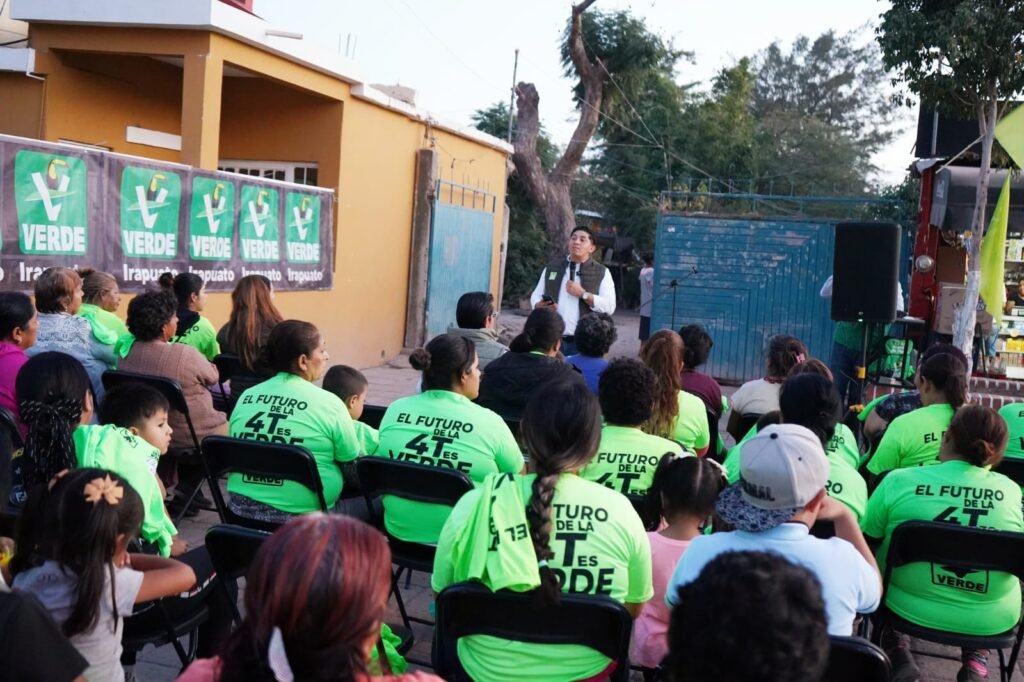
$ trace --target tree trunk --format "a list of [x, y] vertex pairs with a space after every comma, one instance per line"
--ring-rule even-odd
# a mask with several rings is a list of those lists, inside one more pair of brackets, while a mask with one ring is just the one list
[[997, 114], [998, 103], [993, 87], [987, 102], [978, 107], [979, 129], [982, 139], [981, 157], [976, 192], [976, 201], [972, 218], [966, 289], [962, 307], [955, 311], [953, 327], [954, 343], [967, 357], [969, 378], [972, 368], [972, 354], [980, 286], [980, 252], [982, 240], [986, 226], [986, 212], [992, 151]]
[[562, 156], [550, 172], [544, 170], [537, 152], [537, 140], [540, 132], [539, 95], [532, 83], [520, 83], [516, 86], [517, 100], [516, 132], [512, 160], [528, 195], [544, 216], [550, 256], [565, 254], [569, 233], [576, 226], [570, 191], [584, 152], [598, 125], [604, 85], [607, 72], [600, 60], [590, 61], [585, 52], [582, 35], [582, 14], [596, 0], [585, 0], [572, 7], [572, 24], [568, 40], [570, 54], [576, 71], [584, 87], [583, 105], [578, 124]]

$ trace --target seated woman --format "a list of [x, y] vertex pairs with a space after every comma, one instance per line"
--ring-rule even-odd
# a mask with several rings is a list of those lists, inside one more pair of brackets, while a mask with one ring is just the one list
[[[870, 542], [881, 543], [876, 554], [883, 571], [892, 530], [908, 520], [935, 521], [1020, 533], [1023, 529], [1021, 488], [1008, 478], [991, 470], [999, 465], [1009, 439], [1006, 424], [992, 408], [971, 405], [958, 410], [941, 439], [938, 465], [902, 469], [888, 473], [871, 496], [861, 525]], [[995, 635], [1016, 626], [1021, 610], [1021, 591], [1017, 578], [1007, 573], [950, 571], [947, 567], [924, 563], [913, 563], [894, 569], [885, 596], [885, 606], [900, 618], [931, 628], [978, 636]], [[882, 643], [894, 665], [894, 675], [916, 671], [906, 636], [889, 628], [882, 631]], [[988, 650], [963, 650], [959, 680], [987, 680]], [[974, 580], [984, 580], [984, 589], [973, 589], [959, 584]], [[917, 679], [909, 675], [897, 679]]]
[[177, 682], [246, 682], [257, 680], [330, 680], [340, 682], [441, 682], [440, 678], [421, 672], [392, 676], [386, 668], [380, 678], [372, 669], [384, 667], [370, 659], [376, 649], [391, 586], [391, 554], [384, 536], [369, 526], [349, 517], [316, 513], [296, 518], [279, 529], [261, 545], [246, 575], [245, 620], [231, 636], [218, 657], [194, 661]]
[[190, 345], [200, 352], [207, 360], [212, 361], [220, 352], [215, 329], [211, 322], [200, 314], [205, 307], [207, 297], [204, 280], [194, 273], [184, 272], [174, 275], [168, 272], [162, 274], [159, 279], [160, 286], [173, 293], [177, 301], [177, 326], [171, 342]]
[[598, 380], [608, 365], [607, 355], [617, 338], [617, 332], [613, 318], [605, 313], [590, 313], [581, 319], [576, 327], [575, 339], [577, 354], [569, 356], [565, 359], [581, 372], [592, 392], [598, 394]]
[[[436, 593], [453, 583], [476, 579], [494, 590], [506, 588], [522, 591], [539, 588], [538, 598], [546, 605], [557, 604], [560, 592], [602, 594], [624, 604], [635, 617], [653, 594], [650, 545], [642, 521], [624, 495], [579, 477], [578, 472], [592, 460], [598, 448], [601, 422], [597, 399], [582, 382], [551, 381], [540, 388], [527, 405], [523, 415], [522, 434], [529, 450], [531, 475], [495, 474], [460, 500], [445, 525], [438, 544], [431, 584]], [[459, 661], [472, 679], [518, 681], [604, 679], [613, 669], [609, 658], [584, 646], [533, 644], [480, 635], [458, 640]], [[570, 527], [579, 532], [555, 532]], [[492, 530], [502, 541], [492, 542]]]
[[77, 271], [82, 280], [83, 302], [77, 314], [89, 321], [95, 338], [104, 344], [115, 344], [120, 337], [129, 334], [126, 325], [116, 314], [122, 299], [117, 281], [111, 274], [90, 268], [84, 268]]
[[[215, 409], [209, 387], [218, 381], [217, 369], [193, 347], [185, 344], [170, 343], [177, 326], [174, 298], [167, 292], [153, 289], [137, 296], [128, 305], [127, 325], [134, 338], [119, 365], [119, 370], [168, 378], [177, 381], [189, 406], [190, 418], [200, 441], [210, 435], [227, 435], [227, 416]], [[201, 482], [204, 472], [197, 458], [173, 453], [160, 458], [160, 472], [167, 488], [177, 484], [175, 508], [191, 497], [193, 488]], [[181, 413], [173, 409], [168, 418], [173, 431], [171, 445], [172, 451], [190, 450], [194, 448], [187, 423]]]
[[682, 369], [683, 345], [681, 338], [675, 331], [662, 330], [655, 333], [642, 344], [639, 357], [654, 373], [656, 380], [656, 395], [651, 417], [643, 428], [646, 432], [677, 441], [701, 456], [708, 451], [711, 437], [705, 405], [700, 398], [680, 389], [680, 374]]
[[[344, 482], [339, 463], [353, 461], [359, 454], [359, 443], [348, 412], [341, 399], [314, 384], [327, 370], [329, 357], [323, 337], [315, 326], [305, 321], [285, 320], [274, 328], [263, 351], [263, 360], [274, 374], [271, 378], [250, 388], [240, 396], [231, 416], [230, 435], [234, 437], [298, 445], [307, 448], [316, 460], [328, 508], [337, 504]], [[231, 473], [228, 479], [229, 505], [237, 514], [269, 522], [285, 522], [295, 515], [321, 510], [317, 496], [303, 485], [289, 481], [259, 481]]]
[[98, 400], [102, 399], [103, 388], [101, 379], [103, 372], [115, 366], [115, 357], [112, 345], [101, 342], [93, 336], [91, 326], [86, 319], [76, 316], [83, 299], [82, 281], [77, 272], [68, 268], [57, 267], [44, 270], [35, 283], [35, 304], [39, 313], [36, 343], [25, 352], [30, 357], [47, 351], [58, 351], [70, 355], [79, 361], [89, 377], [92, 389]]
[[807, 349], [799, 339], [785, 335], [776, 335], [770, 339], [766, 356], [767, 373], [764, 377], [744, 383], [731, 397], [731, 410], [726, 430], [737, 442], [745, 435], [742, 431], [741, 424], [743, 415], [759, 415], [779, 409], [778, 396], [781, 385], [793, 367], [807, 359]]
[[[285, 319], [275, 306], [272, 284], [269, 279], [261, 275], [249, 275], [240, 279], [231, 296], [232, 307], [229, 320], [218, 332], [216, 338], [222, 352], [237, 355], [240, 359], [243, 370], [254, 376], [259, 375], [258, 360], [273, 328]], [[235, 393], [241, 393], [239, 387], [235, 386]]]
[[682, 327], [679, 332], [684, 344], [683, 361], [683, 369], [680, 377], [682, 390], [701, 398], [708, 410], [720, 418], [724, 410], [722, 391], [716, 380], [708, 374], [698, 371], [706, 362], [714, 342], [703, 326], [694, 324]]
[[957, 410], [966, 402], [967, 386], [966, 366], [956, 354], [944, 353], [932, 356], [919, 367], [914, 379], [923, 406], [894, 419], [887, 429], [872, 457], [867, 463], [867, 470], [876, 475], [893, 469], [937, 463], [943, 436]]
[[[16, 420], [20, 422], [15, 386], [16, 377], [21, 368], [29, 359], [25, 352], [35, 344], [38, 326], [38, 319], [36, 310], [28, 296], [19, 292], [1, 292], [0, 297], [0, 406], [10, 411]], [[22, 436], [26, 435], [23, 429]]]
[[[478, 483], [492, 473], [519, 473], [523, 468], [523, 458], [515, 438], [502, 418], [493, 411], [470, 402], [478, 396], [480, 381], [478, 360], [473, 341], [463, 336], [444, 334], [433, 338], [424, 349], [417, 349], [410, 357], [410, 364], [422, 373], [422, 393], [396, 400], [390, 404], [380, 424], [377, 455], [403, 461], [459, 470]], [[394, 536], [410, 542], [435, 543], [450, 512], [450, 507], [385, 496], [383, 500], [387, 530]]]
[[549, 308], [537, 308], [532, 311], [527, 319], [522, 333], [515, 337], [510, 344], [510, 351], [490, 363], [481, 380], [478, 403], [508, 418], [519, 418], [527, 402], [542, 384], [555, 378], [584, 382], [582, 375], [571, 366], [558, 358], [565, 325], [558, 313]]

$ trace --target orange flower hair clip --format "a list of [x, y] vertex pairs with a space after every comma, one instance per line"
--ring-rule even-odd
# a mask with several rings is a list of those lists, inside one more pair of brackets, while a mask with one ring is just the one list
[[85, 484], [84, 493], [86, 501], [96, 504], [103, 498], [110, 506], [116, 506], [120, 501], [124, 494], [124, 488], [116, 483], [108, 475], [102, 478], [97, 478]]

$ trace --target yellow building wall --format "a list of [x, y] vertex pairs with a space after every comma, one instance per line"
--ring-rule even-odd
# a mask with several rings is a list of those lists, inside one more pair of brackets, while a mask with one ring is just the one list
[[19, 73], [0, 73], [0, 133], [33, 138], [38, 138], [42, 135], [44, 82], [29, 78]]
[[[47, 74], [43, 138], [53, 141], [61, 138], [111, 147], [114, 151], [170, 161], [181, 158], [177, 151], [124, 143], [125, 126], [134, 125], [172, 133], [181, 132], [182, 67], [127, 52], [172, 56], [187, 49], [202, 50], [229, 65], [258, 74], [258, 78], [223, 78], [218, 147], [219, 159], [317, 162], [320, 185], [336, 190], [334, 290], [327, 292], [278, 292], [275, 302], [286, 317], [310, 320], [322, 328], [333, 362], [372, 367], [402, 351], [408, 290], [416, 151], [433, 146], [439, 152], [441, 177], [497, 194], [490, 289], [497, 295], [501, 226], [505, 184], [505, 154], [452, 133], [441, 131], [375, 104], [352, 97], [348, 83], [222, 36], [182, 31], [134, 31], [123, 29], [46, 26], [32, 37], [38, 39], [37, 72]], [[204, 314], [219, 328], [231, 312], [229, 294], [211, 294]], [[32, 112], [18, 114], [28, 120]]]

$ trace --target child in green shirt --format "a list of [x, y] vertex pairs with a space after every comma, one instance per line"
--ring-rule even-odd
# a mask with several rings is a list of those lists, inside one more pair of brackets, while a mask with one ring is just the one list
[[370, 455], [375, 453], [379, 444], [379, 435], [378, 430], [358, 420], [362, 415], [368, 393], [368, 382], [365, 376], [358, 370], [352, 367], [344, 365], [335, 365], [330, 368], [325, 375], [322, 384], [323, 389], [337, 396], [342, 400], [353, 423], [360, 448], [360, 455]]
[[216, 331], [212, 323], [199, 313], [205, 308], [207, 297], [204, 280], [194, 273], [182, 272], [175, 276], [168, 272], [162, 274], [159, 279], [160, 286], [173, 292], [178, 302], [178, 325], [171, 343], [181, 343], [193, 346], [208, 360], [212, 361], [220, 352]]

